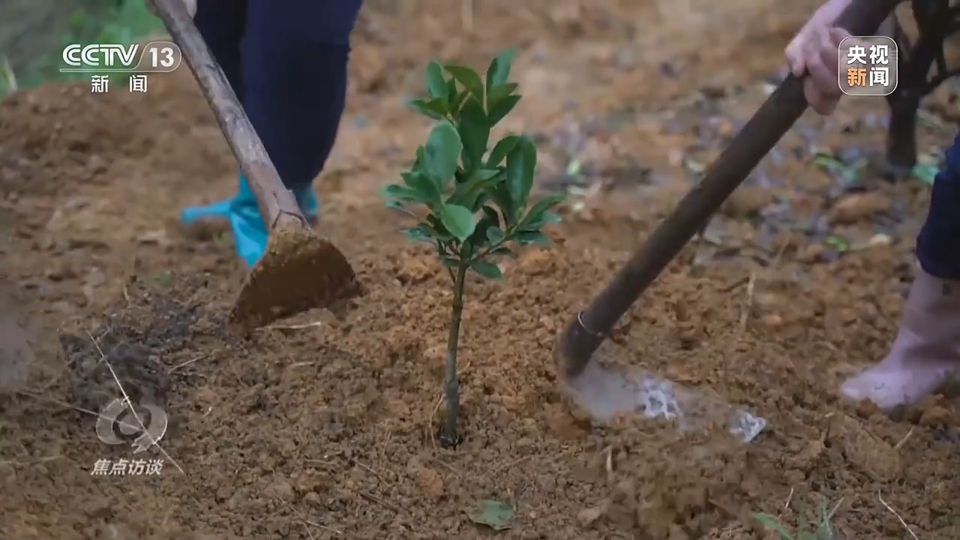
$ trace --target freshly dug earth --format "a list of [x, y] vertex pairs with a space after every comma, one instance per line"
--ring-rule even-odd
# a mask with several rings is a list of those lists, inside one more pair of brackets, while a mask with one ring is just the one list
[[[87, 86], [48, 86], [0, 102], [0, 224], [5, 230], [1, 270], [22, 288], [38, 336], [32, 382], [25, 391], [0, 398], [0, 529], [6, 539], [163, 539], [479, 538], [494, 535], [469, 519], [482, 499], [512, 504], [516, 514], [502, 538], [772, 539], [751, 516], [764, 511], [792, 527], [800, 511], [827, 507], [840, 538], [953, 538], [959, 537], [960, 454], [956, 399], [939, 395], [893, 418], [836, 400], [840, 381], [883, 355], [893, 336], [904, 286], [910, 279], [913, 236], [925, 210], [928, 188], [916, 180], [891, 185], [867, 170], [847, 189], [810, 162], [814, 153], [882, 150], [883, 100], [850, 101], [829, 121], [806, 116], [735, 199], [624, 321], [608, 351], [616, 362], [637, 366], [763, 415], [768, 431], [746, 446], [717, 431], [680, 435], [669, 425], [634, 417], [599, 426], [571, 408], [558, 390], [551, 349], [562, 324], [599, 289], [765, 97], [764, 79], [779, 72], [782, 46], [813, 8], [812, 3], [709, 2], [534, 2], [526, 8], [501, 0], [478, 5], [472, 34], [439, 2], [423, 0], [396, 13], [365, 12], [356, 33], [350, 107], [335, 154], [317, 184], [325, 205], [320, 226], [355, 266], [366, 293], [340, 314], [313, 311], [243, 339], [228, 332], [225, 318], [242, 276], [223, 231], [180, 231], [175, 222], [177, 208], [226, 195], [232, 191], [236, 166], [188, 72], [152, 77], [147, 95], [91, 95]], [[497, 51], [514, 43], [519, 49], [514, 75], [526, 97], [507, 128], [534, 133], [542, 143], [540, 177], [545, 190], [579, 182], [598, 189], [574, 189], [553, 249], [522, 251], [517, 261], [504, 261], [505, 281], [470, 281], [460, 357], [465, 442], [454, 451], [438, 447], [441, 383], [451, 296], [447, 279], [427, 249], [408, 244], [397, 230], [403, 221], [383, 208], [376, 192], [404, 166], [429, 127], [404, 109], [403, 98], [421, 90], [421, 68], [433, 54], [482, 67]], [[95, 461], [138, 458], [127, 445], [108, 446], [96, 439], [92, 412], [118, 396], [115, 376], [134, 399], [147, 398], [164, 406], [171, 424], [162, 441], [164, 466], [159, 476], [92, 476]], [[953, 126], [929, 114], [920, 136], [924, 146], [948, 144]]]

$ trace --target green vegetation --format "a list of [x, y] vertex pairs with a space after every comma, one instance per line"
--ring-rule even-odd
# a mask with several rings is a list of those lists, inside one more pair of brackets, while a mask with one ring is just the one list
[[546, 225], [559, 222], [561, 218], [549, 210], [563, 201], [562, 195], [548, 197], [530, 204], [537, 160], [537, 149], [530, 137], [508, 134], [493, 145], [491, 139], [493, 128], [513, 110], [522, 97], [516, 93], [518, 85], [508, 81], [515, 51], [509, 50], [495, 57], [487, 70], [485, 80], [471, 68], [430, 62], [425, 77], [430, 98], [410, 102], [411, 108], [436, 122], [425, 144], [419, 147], [411, 169], [401, 173], [403, 183], [385, 187], [387, 206], [401, 211], [417, 219], [418, 224], [404, 230], [408, 239], [433, 245], [451, 280], [453, 299], [448, 341], [445, 383], [446, 419], [439, 439], [447, 446], [458, 445], [459, 389], [457, 375], [457, 355], [465, 286], [468, 271], [489, 279], [502, 278], [500, 267], [491, 260], [499, 256], [512, 256], [511, 245], [549, 245], [549, 238], [540, 231]]
[[806, 505], [801, 503], [797, 515], [797, 524], [795, 530], [792, 532], [774, 517], [764, 513], [756, 514], [755, 518], [766, 528], [778, 534], [782, 540], [841, 540], [836, 534], [832, 525], [831, 521], [836, 510], [836, 506], [831, 512], [828, 508], [826, 502], [822, 500], [815, 523], [808, 523], [806, 513]]
[[[0, 57], [0, 100], [14, 90], [34, 87], [47, 82], [53, 82], [90, 79], [91, 73], [62, 73], [58, 71], [63, 65], [61, 54], [64, 46], [73, 43], [89, 44], [94, 43], [114, 43], [129, 44], [139, 41], [152, 34], [163, 32], [162, 23], [147, 10], [142, 0], [109, 0], [103, 8], [94, 10], [79, 9], [70, 15], [67, 32], [62, 37], [55, 50], [48, 51], [31, 63], [29, 68], [22, 70], [14, 70], [8, 58]], [[16, 24], [15, 20], [7, 24]]]

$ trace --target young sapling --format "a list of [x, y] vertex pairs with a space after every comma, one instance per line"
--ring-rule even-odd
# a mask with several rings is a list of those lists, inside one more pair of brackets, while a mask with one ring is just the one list
[[460, 401], [457, 373], [457, 356], [466, 280], [469, 272], [491, 279], [500, 279], [503, 273], [494, 261], [498, 256], [513, 256], [512, 245], [549, 245], [549, 239], [542, 231], [543, 227], [561, 220], [551, 209], [563, 201], [563, 196], [550, 196], [531, 203], [530, 198], [537, 161], [537, 150], [533, 141], [524, 135], [506, 135], [490, 148], [491, 131], [519, 103], [518, 85], [508, 81], [514, 54], [512, 48], [493, 59], [483, 80], [477, 72], [468, 67], [430, 62], [426, 71], [428, 98], [410, 101], [413, 110], [436, 121], [425, 143], [417, 149], [413, 166], [401, 173], [402, 183], [385, 187], [386, 205], [415, 217], [419, 223], [403, 230], [408, 239], [432, 244], [452, 283], [453, 299], [447, 346], [444, 388], [447, 416], [441, 428], [440, 439], [445, 446], [456, 446], [461, 440], [458, 425]]

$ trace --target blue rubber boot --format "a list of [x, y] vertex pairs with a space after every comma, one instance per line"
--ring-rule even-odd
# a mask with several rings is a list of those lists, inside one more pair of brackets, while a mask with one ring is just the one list
[[[242, 173], [239, 177], [239, 191], [233, 198], [224, 200], [205, 206], [184, 208], [181, 213], [181, 223], [186, 226], [205, 220], [229, 220], [234, 236], [236, 253], [248, 267], [253, 267], [264, 254], [267, 244], [268, 232], [259, 211], [256, 198]], [[312, 224], [318, 219], [319, 203], [312, 186], [295, 194], [300, 210]]]

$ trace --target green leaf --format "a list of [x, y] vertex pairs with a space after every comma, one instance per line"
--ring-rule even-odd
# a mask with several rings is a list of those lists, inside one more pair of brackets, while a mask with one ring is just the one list
[[499, 166], [510, 152], [511, 153], [522, 137], [515, 135], [508, 135], [502, 139], [495, 145], [488, 158], [486, 165], [487, 168], [494, 168]]
[[447, 204], [443, 207], [441, 213], [441, 220], [444, 226], [451, 234], [462, 242], [469, 238], [476, 228], [477, 223], [474, 214], [468, 208], [458, 205]]
[[513, 508], [510, 504], [494, 500], [482, 500], [470, 518], [475, 524], [487, 526], [496, 531], [502, 531], [510, 529], [510, 523], [514, 516], [514, 512]]
[[517, 209], [510, 192], [507, 182], [502, 182], [497, 184], [495, 188], [491, 193], [492, 198], [502, 214], [504, 222], [505, 228], [512, 226], [517, 220]]
[[460, 112], [459, 132], [463, 145], [464, 167], [469, 173], [480, 167], [489, 142], [490, 130], [485, 112], [481, 103], [475, 99], [468, 99]]
[[481, 203], [481, 195], [491, 179], [499, 174], [500, 170], [478, 169], [471, 176], [467, 181], [457, 185], [453, 193], [447, 202], [451, 204], [461, 205], [473, 211], [477, 210]]
[[441, 193], [445, 191], [447, 185], [457, 171], [459, 158], [463, 148], [460, 137], [455, 127], [447, 121], [442, 121], [435, 126], [429, 136], [424, 152], [424, 166], [430, 179]]
[[383, 197], [389, 199], [394, 199], [400, 201], [422, 203], [426, 202], [425, 195], [416, 190], [406, 186], [392, 184], [384, 187], [381, 192]]
[[428, 101], [417, 99], [408, 101], [408, 106], [417, 112], [428, 117], [438, 120], [442, 120], [447, 113], [447, 103], [445, 100], [435, 99]]
[[562, 222], [562, 217], [558, 214], [551, 211], [546, 211], [541, 218], [542, 220], [542, 224], [540, 224], [538, 228], [541, 228], [546, 225], [550, 224], [554, 224]]
[[466, 260], [467, 261], [472, 258], [475, 252], [475, 247], [473, 243], [468, 240], [468, 241], [463, 242], [460, 248], [460, 256], [462, 261]]
[[392, 209], [397, 210], [413, 217], [419, 219], [419, 216], [410, 210], [403, 206], [401, 202], [394, 200], [388, 201], [385, 204], [386, 207]]
[[850, 250], [850, 244], [847, 240], [840, 236], [834, 235], [829, 235], [824, 241], [825, 244], [840, 252], [845, 252]]
[[820, 517], [821, 515], [820, 523], [815, 532], [815, 538], [824, 538], [831, 539], [836, 538], [832, 526], [830, 522], [831, 518], [831, 514], [827, 506], [826, 501], [821, 501], [820, 508]]
[[440, 192], [437, 187], [430, 179], [427, 175], [419, 171], [405, 171], [400, 174], [403, 179], [406, 186], [418, 194], [420, 198], [419, 202], [425, 203], [429, 205], [435, 205], [440, 203]]
[[451, 256], [442, 256], [441, 261], [444, 266], [448, 268], [454, 268], [458, 266], [460, 261], [456, 258]]
[[443, 68], [437, 61], [432, 61], [427, 65], [426, 76], [426, 81], [429, 94], [431, 98], [438, 99], [446, 101], [448, 97], [448, 91], [447, 82], [443, 74]]
[[492, 255], [500, 255], [509, 257], [514, 258], [516, 257], [515, 253], [510, 249], [504, 246], [500, 246], [489, 253]]
[[426, 161], [425, 152], [426, 150], [424, 145], [419, 145], [415, 153], [415, 159], [414, 166], [411, 168], [417, 170], [422, 170]]
[[483, 206], [482, 209], [483, 213], [486, 217], [490, 219], [490, 222], [498, 227], [500, 226], [500, 218], [498, 213], [495, 209], [488, 206]]
[[474, 261], [471, 265], [471, 269], [475, 271], [478, 274], [489, 279], [501, 279], [503, 276], [502, 272], [497, 264], [485, 261]]
[[449, 242], [454, 240], [454, 237], [443, 224], [441, 219], [437, 215], [431, 214], [426, 217], [425, 226], [432, 230], [435, 237], [442, 242]]
[[832, 168], [842, 168], [846, 166], [842, 161], [828, 154], [822, 153], [817, 153], [812, 160], [812, 163], [817, 166], [829, 169]]
[[458, 114], [463, 103], [471, 94], [469, 90], [460, 91], [457, 84], [456, 79], [452, 78], [448, 81], [448, 89], [449, 95], [448, 99], [450, 104], [450, 110], [454, 115]]
[[856, 181], [861, 175], [861, 170], [866, 163], [860, 163], [848, 164], [837, 158], [823, 153], [819, 153], [813, 158], [812, 163], [816, 166], [823, 168], [834, 174], [839, 176], [844, 183], [849, 184]]
[[414, 241], [421, 241], [431, 243], [435, 241], [434, 235], [432, 233], [426, 226], [418, 225], [418, 226], [410, 228], [404, 230], [404, 233], [409, 240]]
[[518, 88], [518, 84], [514, 83], [507, 83], [488, 89], [488, 108], [492, 109], [498, 103], [511, 94]]
[[505, 239], [505, 234], [499, 227], [494, 225], [490, 227], [486, 230], [486, 235], [489, 242], [494, 245], [501, 243]]
[[489, 240], [488, 231], [492, 228], [498, 229], [499, 228], [496, 220], [487, 215], [482, 215], [479, 220], [476, 229], [466, 243], [478, 249], [482, 249], [490, 244]]
[[472, 68], [461, 66], [451, 65], [446, 67], [447, 72], [451, 74], [456, 80], [462, 84], [471, 95], [475, 96], [479, 103], [483, 104], [484, 94], [483, 82], [478, 74]]
[[519, 143], [507, 157], [506, 174], [506, 181], [512, 203], [515, 211], [524, 208], [526, 204], [532, 189], [537, 158], [535, 144], [528, 137], [521, 137]]
[[451, 79], [447, 81], [447, 101], [450, 107], [449, 111], [454, 113], [459, 110], [460, 94], [458, 91], [457, 85], [455, 79]]
[[805, 531], [807, 531], [806, 516], [806, 501], [801, 501], [800, 507], [797, 514], [798, 518], [797, 517], [798, 525], [797, 523], [798, 534], [805, 534]]
[[498, 181], [499, 175], [489, 183], [488, 182], [487, 188], [481, 191], [474, 206], [476, 208], [482, 208], [486, 203], [490, 201], [491, 197], [490, 193], [493, 185], [494, 187]]
[[517, 232], [516, 241], [522, 245], [532, 245], [549, 246], [551, 243], [549, 238], [541, 232], [529, 231], [522, 231], [518, 233]]
[[490, 126], [494, 126], [508, 114], [510, 113], [520, 100], [522, 96], [518, 95], [510, 95], [501, 100], [494, 105], [490, 107], [489, 118], [489, 122]]
[[933, 185], [937, 174], [938, 174], [940, 167], [933, 165], [916, 164], [913, 168], [910, 175], [928, 185]]
[[545, 225], [551, 223], [559, 223], [561, 220], [560, 216], [548, 211], [551, 208], [562, 202], [566, 198], [562, 195], [552, 195], [541, 199], [534, 204], [521, 221], [520, 229], [525, 230], [537, 231]]
[[470, 97], [470, 93], [468, 91], [464, 91], [459, 93], [456, 99], [455, 105], [453, 107], [454, 110], [459, 112], [462, 107], [463, 103]]
[[796, 538], [771, 516], [762, 513], [754, 516], [761, 524], [779, 534], [783, 540], [796, 540]]
[[486, 81], [488, 90], [505, 84], [509, 78], [511, 67], [515, 54], [515, 49], [511, 48], [503, 52], [493, 59], [486, 73]]

